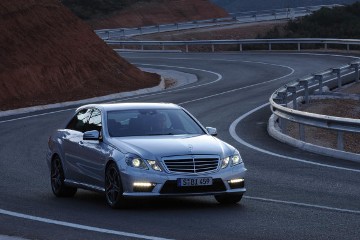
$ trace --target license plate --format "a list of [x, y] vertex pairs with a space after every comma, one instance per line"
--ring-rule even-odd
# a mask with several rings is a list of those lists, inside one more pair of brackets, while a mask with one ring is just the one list
[[212, 185], [213, 183], [213, 179], [211, 178], [181, 178], [177, 179], [177, 184], [179, 187], [196, 186], [205, 186]]

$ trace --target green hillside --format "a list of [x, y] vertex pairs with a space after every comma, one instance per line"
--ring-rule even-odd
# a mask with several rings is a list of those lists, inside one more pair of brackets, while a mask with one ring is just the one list
[[307, 16], [291, 21], [283, 28], [276, 27], [264, 35], [258, 37], [265, 38], [360, 38], [360, 2], [359, 2], [343, 7], [338, 7], [330, 9], [326, 8], [322, 8], [321, 10], [317, 11], [311, 15]]

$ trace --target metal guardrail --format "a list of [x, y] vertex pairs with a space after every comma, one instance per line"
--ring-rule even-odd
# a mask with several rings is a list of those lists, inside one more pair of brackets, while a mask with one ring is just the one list
[[253, 39], [231, 40], [206, 40], [184, 41], [149, 41], [115, 40], [104, 40], [107, 44], [112, 45], [122, 45], [123, 47], [131, 45], [134, 46], [138, 46], [142, 50], [144, 50], [144, 46], [154, 46], [161, 47], [162, 50], [166, 50], [166, 46], [185, 46], [185, 51], [189, 53], [189, 46], [196, 45], [207, 45], [211, 46], [211, 51], [214, 52], [216, 45], [239, 45], [239, 51], [243, 51], [243, 45], [267, 45], [270, 52], [272, 49], [273, 45], [280, 44], [292, 44], [296, 46], [298, 51], [301, 51], [304, 44], [319, 44], [323, 45], [324, 49], [328, 49], [328, 44], [335, 45], [339, 45], [346, 46], [347, 51], [350, 51], [350, 46], [355, 45], [360, 45], [360, 40], [354, 39], [338, 39], [316, 38], [295, 38], [293, 39]]
[[222, 18], [217, 18], [202, 20], [196, 20], [192, 21], [168, 24], [162, 24], [150, 26], [145, 26], [133, 28], [124, 28], [106, 29], [96, 30], [95, 32], [103, 39], [123, 39], [127, 37], [145, 34], [178, 30], [214, 26], [225, 25], [229, 24], [242, 23], [264, 21], [284, 19], [291, 19], [299, 16], [303, 16], [311, 13], [318, 10], [323, 7], [332, 8], [342, 5], [334, 4], [332, 5], [325, 5], [291, 8], [278, 9], [258, 11], [245, 12], [235, 13], [231, 13], [230, 17]]
[[304, 102], [309, 103], [309, 95], [316, 93], [322, 95], [324, 86], [333, 87], [341, 87], [346, 82], [359, 82], [359, 68], [360, 62], [353, 62], [343, 66], [332, 68], [322, 72], [316, 73], [306, 77], [298, 79], [280, 88], [273, 93], [270, 98], [271, 111], [279, 118], [279, 124], [284, 134], [286, 134], [287, 120], [299, 124], [299, 137], [301, 141], [305, 141], [305, 133], [304, 126], [311, 126], [320, 128], [333, 130], [337, 132], [337, 149], [343, 151], [344, 149], [343, 133], [346, 132], [360, 133], [360, 119], [356, 119], [337, 117], [305, 112], [298, 110], [298, 101], [300, 96]]

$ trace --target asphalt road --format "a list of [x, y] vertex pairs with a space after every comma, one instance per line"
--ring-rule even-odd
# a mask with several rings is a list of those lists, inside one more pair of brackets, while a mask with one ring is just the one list
[[72, 199], [59, 199], [53, 196], [50, 187], [49, 172], [46, 165], [45, 156], [48, 136], [70, 116], [73, 110], [64, 109], [55, 113], [45, 112], [38, 116], [23, 115], [0, 119], [0, 234], [36, 239], [131, 239], [135, 238], [200, 239], [359, 239], [360, 219], [360, 164], [307, 153], [280, 143], [268, 136], [266, 127], [270, 112], [267, 102], [270, 95], [274, 90], [289, 81], [305, 75], [353, 61], [350, 57], [328, 55], [284, 53], [192, 54], [129, 53], [121, 55], [139, 66], [178, 70], [196, 74], [200, 81], [191, 85], [121, 101], [171, 102], [180, 104], [191, 112], [206, 126], [217, 127], [220, 138], [235, 146], [240, 150], [247, 168], [247, 192], [240, 204], [233, 206], [221, 206], [211, 197], [201, 197], [135, 200], [126, 209], [112, 210], [106, 204], [104, 195], [81, 190]]

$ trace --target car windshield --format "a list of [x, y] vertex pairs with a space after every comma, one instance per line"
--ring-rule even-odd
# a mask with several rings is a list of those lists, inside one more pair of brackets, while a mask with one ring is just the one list
[[142, 136], [163, 135], [172, 135], [193, 134], [200, 135], [205, 133], [201, 127], [187, 113], [180, 109], [136, 109], [132, 110], [125, 110], [111, 111], [107, 113], [107, 120], [108, 132], [111, 137]]

